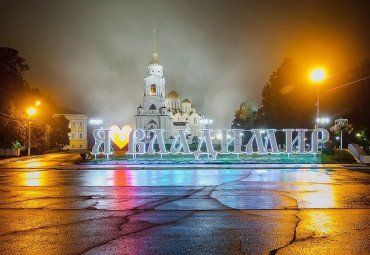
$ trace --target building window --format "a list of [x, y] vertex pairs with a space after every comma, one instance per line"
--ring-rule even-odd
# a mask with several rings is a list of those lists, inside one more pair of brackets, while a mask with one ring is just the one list
[[79, 133], [79, 138], [82, 139], [82, 133]]
[[72, 148], [75, 148], [75, 145], [73, 143]]
[[79, 126], [82, 126], [82, 121], [80, 121], [79, 124]]
[[156, 106], [153, 104], [152, 104], [149, 109], [150, 110], [156, 110]]
[[194, 118], [194, 125], [196, 125], [196, 118]]
[[82, 148], [82, 144], [80, 144], [80, 148]]
[[72, 137], [71, 135], [72, 139], [75, 139], [75, 133], [72, 133]]
[[156, 94], [156, 85], [154, 84], [152, 84], [150, 88], [150, 94], [152, 95]]
[[73, 120], [72, 125], [73, 126], [75, 126], [75, 122]]

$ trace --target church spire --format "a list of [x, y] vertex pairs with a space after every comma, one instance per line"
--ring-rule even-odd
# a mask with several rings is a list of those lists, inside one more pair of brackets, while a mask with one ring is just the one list
[[154, 27], [153, 32], [153, 58], [151, 62], [148, 64], [159, 64], [156, 51], [156, 31]]

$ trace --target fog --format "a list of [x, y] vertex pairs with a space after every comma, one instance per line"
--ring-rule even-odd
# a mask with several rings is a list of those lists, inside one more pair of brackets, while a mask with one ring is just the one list
[[302, 66], [307, 68], [315, 64], [325, 65], [331, 71], [345, 69], [369, 56], [369, 21], [366, 1], [336, 1], [323, 3], [316, 1], [153, 1], [0, 1], [0, 45], [17, 49], [22, 57], [26, 59], [30, 67], [25, 77], [32, 87], [38, 87], [61, 106], [103, 119], [106, 127], [115, 124], [126, 124], [135, 125], [134, 118], [137, 108], [142, 102], [146, 66], [152, 58], [153, 46], [153, 27], [157, 30], [156, 43], [159, 62], [163, 65], [166, 82], [166, 93], [175, 88], [182, 100], [187, 96], [199, 112], [214, 120], [213, 128], [229, 127], [239, 104], [249, 97], [260, 103], [263, 86], [286, 57], [291, 57]]

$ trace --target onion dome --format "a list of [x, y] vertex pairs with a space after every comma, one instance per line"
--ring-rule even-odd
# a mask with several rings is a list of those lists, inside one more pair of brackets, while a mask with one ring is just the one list
[[189, 99], [187, 98], [186, 98], [181, 102], [184, 103], [191, 103]]
[[180, 98], [178, 94], [175, 90], [171, 90], [167, 95], [166, 99], [167, 98]]

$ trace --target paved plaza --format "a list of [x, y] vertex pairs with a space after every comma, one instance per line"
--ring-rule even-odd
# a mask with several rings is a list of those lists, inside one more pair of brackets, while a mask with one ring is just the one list
[[20, 161], [0, 164], [0, 232], [0, 254], [217, 254], [370, 254], [369, 238], [370, 206], [369, 187], [370, 179], [369, 170], [338, 166], [301, 167], [292, 165], [274, 168], [261, 165], [235, 169], [224, 166], [210, 168], [190, 166], [143, 169], [127, 166], [82, 166], [72, 164], [79, 154], [52, 154]]

